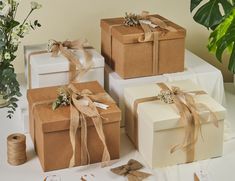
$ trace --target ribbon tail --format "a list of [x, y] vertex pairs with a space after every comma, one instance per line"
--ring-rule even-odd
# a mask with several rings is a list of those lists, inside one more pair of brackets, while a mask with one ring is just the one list
[[87, 145], [87, 124], [86, 119], [84, 115], [85, 114], [81, 114], [80, 116], [81, 120], [81, 165], [85, 165], [90, 164], [90, 157]]
[[69, 135], [70, 133], [70, 139], [72, 146], [72, 157], [69, 164], [69, 167], [74, 167], [75, 165], [75, 161], [76, 145], [76, 134], [79, 124], [79, 113], [75, 107], [71, 104], [70, 105], [70, 112], [71, 116], [69, 117], [71, 117], [70, 124], [70, 130]]
[[149, 26], [150, 25], [143, 24], [145, 23], [140, 23], [141, 26], [144, 31], [144, 36], [140, 36], [138, 40], [140, 42], [147, 42], [151, 40], [152, 36], [152, 32]]
[[106, 144], [105, 137], [103, 130], [102, 121], [100, 117], [101, 116], [96, 116], [98, 117], [93, 117], [92, 119], [94, 124], [97, 131], [97, 133], [104, 147], [102, 158], [102, 166], [107, 166], [109, 161], [110, 161], [110, 155]]
[[213, 122], [213, 123], [218, 129], [219, 125], [219, 122], [215, 114], [215, 113], [212, 112], [208, 106], [202, 103], [197, 103], [197, 108], [202, 110], [203, 111], [208, 111], [209, 112], [209, 116], [207, 122]]

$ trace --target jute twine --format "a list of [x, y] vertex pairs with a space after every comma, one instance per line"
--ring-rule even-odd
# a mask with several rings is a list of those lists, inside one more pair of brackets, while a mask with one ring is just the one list
[[8, 163], [15, 166], [23, 164], [27, 161], [26, 150], [26, 139], [25, 135], [16, 133], [16, 134], [9, 135], [7, 138], [7, 149]]

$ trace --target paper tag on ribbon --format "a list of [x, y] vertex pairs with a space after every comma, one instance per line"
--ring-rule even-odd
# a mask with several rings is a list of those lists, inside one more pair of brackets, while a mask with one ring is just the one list
[[51, 175], [53, 176], [48, 176], [43, 180], [46, 181], [61, 181], [61, 178], [60, 177], [56, 175]]
[[153, 28], [155, 28], [159, 26], [157, 25], [152, 23], [151, 21], [147, 20], [139, 20], [140, 23], [146, 24]]
[[[107, 109], [109, 106], [110, 105], [102, 104], [104, 103], [94, 102], [95, 106], [102, 109], [107, 110]], [[89, 101], [85, 99], [81, 99], [80, 103], [84, 106], [88, 106], [89, 105]]]
[[199, 179], [201, 181], [211, 181], [211, 178], [210, 180], [209, 175], [207, 171], [205, 170], [200, 169], [200, 170], [195, 173]]
[[97, 106], [96, 107], [106, 110], [108, 110], [106, 109], [110, 106], [108, 105], [96, 102], [93, 103]]

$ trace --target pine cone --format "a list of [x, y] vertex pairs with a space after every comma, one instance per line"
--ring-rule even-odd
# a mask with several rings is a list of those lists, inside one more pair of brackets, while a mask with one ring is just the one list
[[127, 26], [135, 26], [139, 25], [140, 16], [132, 13], [125, 13], [124, 21], [124, 25]]

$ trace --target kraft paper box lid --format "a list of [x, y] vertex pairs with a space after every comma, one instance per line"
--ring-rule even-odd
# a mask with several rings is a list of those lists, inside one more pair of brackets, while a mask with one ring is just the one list
[[[124, 18], [112, 18], [110, 19], [102, 19], [101, 22], [101, 26], [105, 31], [109, 33], [121, 42], [124, 43], [137, 43], [140, 36], [144, 34], [142, 29], [141, 26], [134, 26], [132, 27], [126, 26], [122, 23], [124, 23]], [[154, 31], [159, 31], [160, 33], [159, 41], [160, 40], [165, 40], [183, 38], [186, 36], [186, 30], [182, 27], [174, 23], [159, 15], [158, 15], [154, 14], [156, 15], [149, 15], [158, 18], [164, 21], [167, 25], [172, 27], [176, 29], [176, 31], [174, 32], [167, 31], [161, 30], [159, 28], [151, 29]], [[110, 27], [113, 26], [112, 29], [111, 33], [110, 31]]]
[[[155, 131], [169, 129], [182, 127], [183, 125], [179, 122], [180, 116], [176, 107], [174, 104], [167, 104], [159, 100], [148, 102], [138, 104], [138, 108], [137, 113], [142, 114], [145, 118], [146, 116], [145, 123], [151, 126]], [[133, 109], [134, 101], [141, 98], [148, 97], [157, 96], [160, 92], [160, 88], [155, 84], [149, 84], [141, 86], [128, 88], [125, 89], [125, 95], [126, 103]], [[195, 95], [194, 98], [197, 103], [202, 103], [209, 107], [211, 111], [215, 114], [218, 120], [224, 120], [226, 116], [226, 109], [218, 103], [207, 94], [200, 95]], [[184, 80], [180, 81], [170, 82], [165, 83], [170, 89], [172, 86], [176, 86], [185, 91], [200, 91], [202, 90], [199, 86], [195, 84], [190, 80]], [[199, 114], [204, 118], [207, 118], [210, 112], [206, 111]]]
[[[30, 63], [32, 68], [39, 74], [55, 73], [69, 71], [69, 62], [63, 55], [59, 54], [58, 56], [54, 57], [51, 56], [51, 53], [42, 53], [44, 54], [31, 55], [31, 58]], [[93, 65], [92, 68], [97, 68], [104, 67], [104, 57], [99, 54], [95, 49], [89, 49], [87, 50], [92, 56]], [[83, 65], [85, 62], [85, 60], [83, 52], [80, 50], [72, 51], [74, 52], [81, 62]]]
[[[33, 116], [36, 117], [36, 121], [40, 121], [40, 123], [42, 126], [42, 131], [45, 132], [50, 132], [57, 131], [68, 130], [70, 125], [70, 106], [61, 107], [57, 109], [54, 112], [52, 109], [51, 104], [41, 104], [43, 105], [38, 105], [35, 107], [34, 114]], [[54, 87], [53, 87], [33, 89], [28, 90], [27, 95], [28, 100], [30, 106], [34, 103], [37, 102], [41, 101], [46, 100], [56, 99], [57, 95], [57, 90], [60, 86], [56, 86]], [[109, 106], [110, 107], [106, 110], [101, 109], [97, 108], [102, 116], [108, 119], [103, 119], [103, 124], [108, 124], [113, 122], [117, 122], [121, 120], [121, 112], [120, 110], [115, 103], [108, 104]], [[87, 89], [91, 90], [94, 94], [98, 93], [102, 93], [106, 91], [100, 86], [98, 82], [94, 81], [92, 82], [81, 83], [75, 84], [75, 87], [79, 90]], [[92, 121], [88, 119], [88, 123], [87, 121], [88, 126], [92, 125]], [[32, 108], [31, 106], [30, 111]]]

